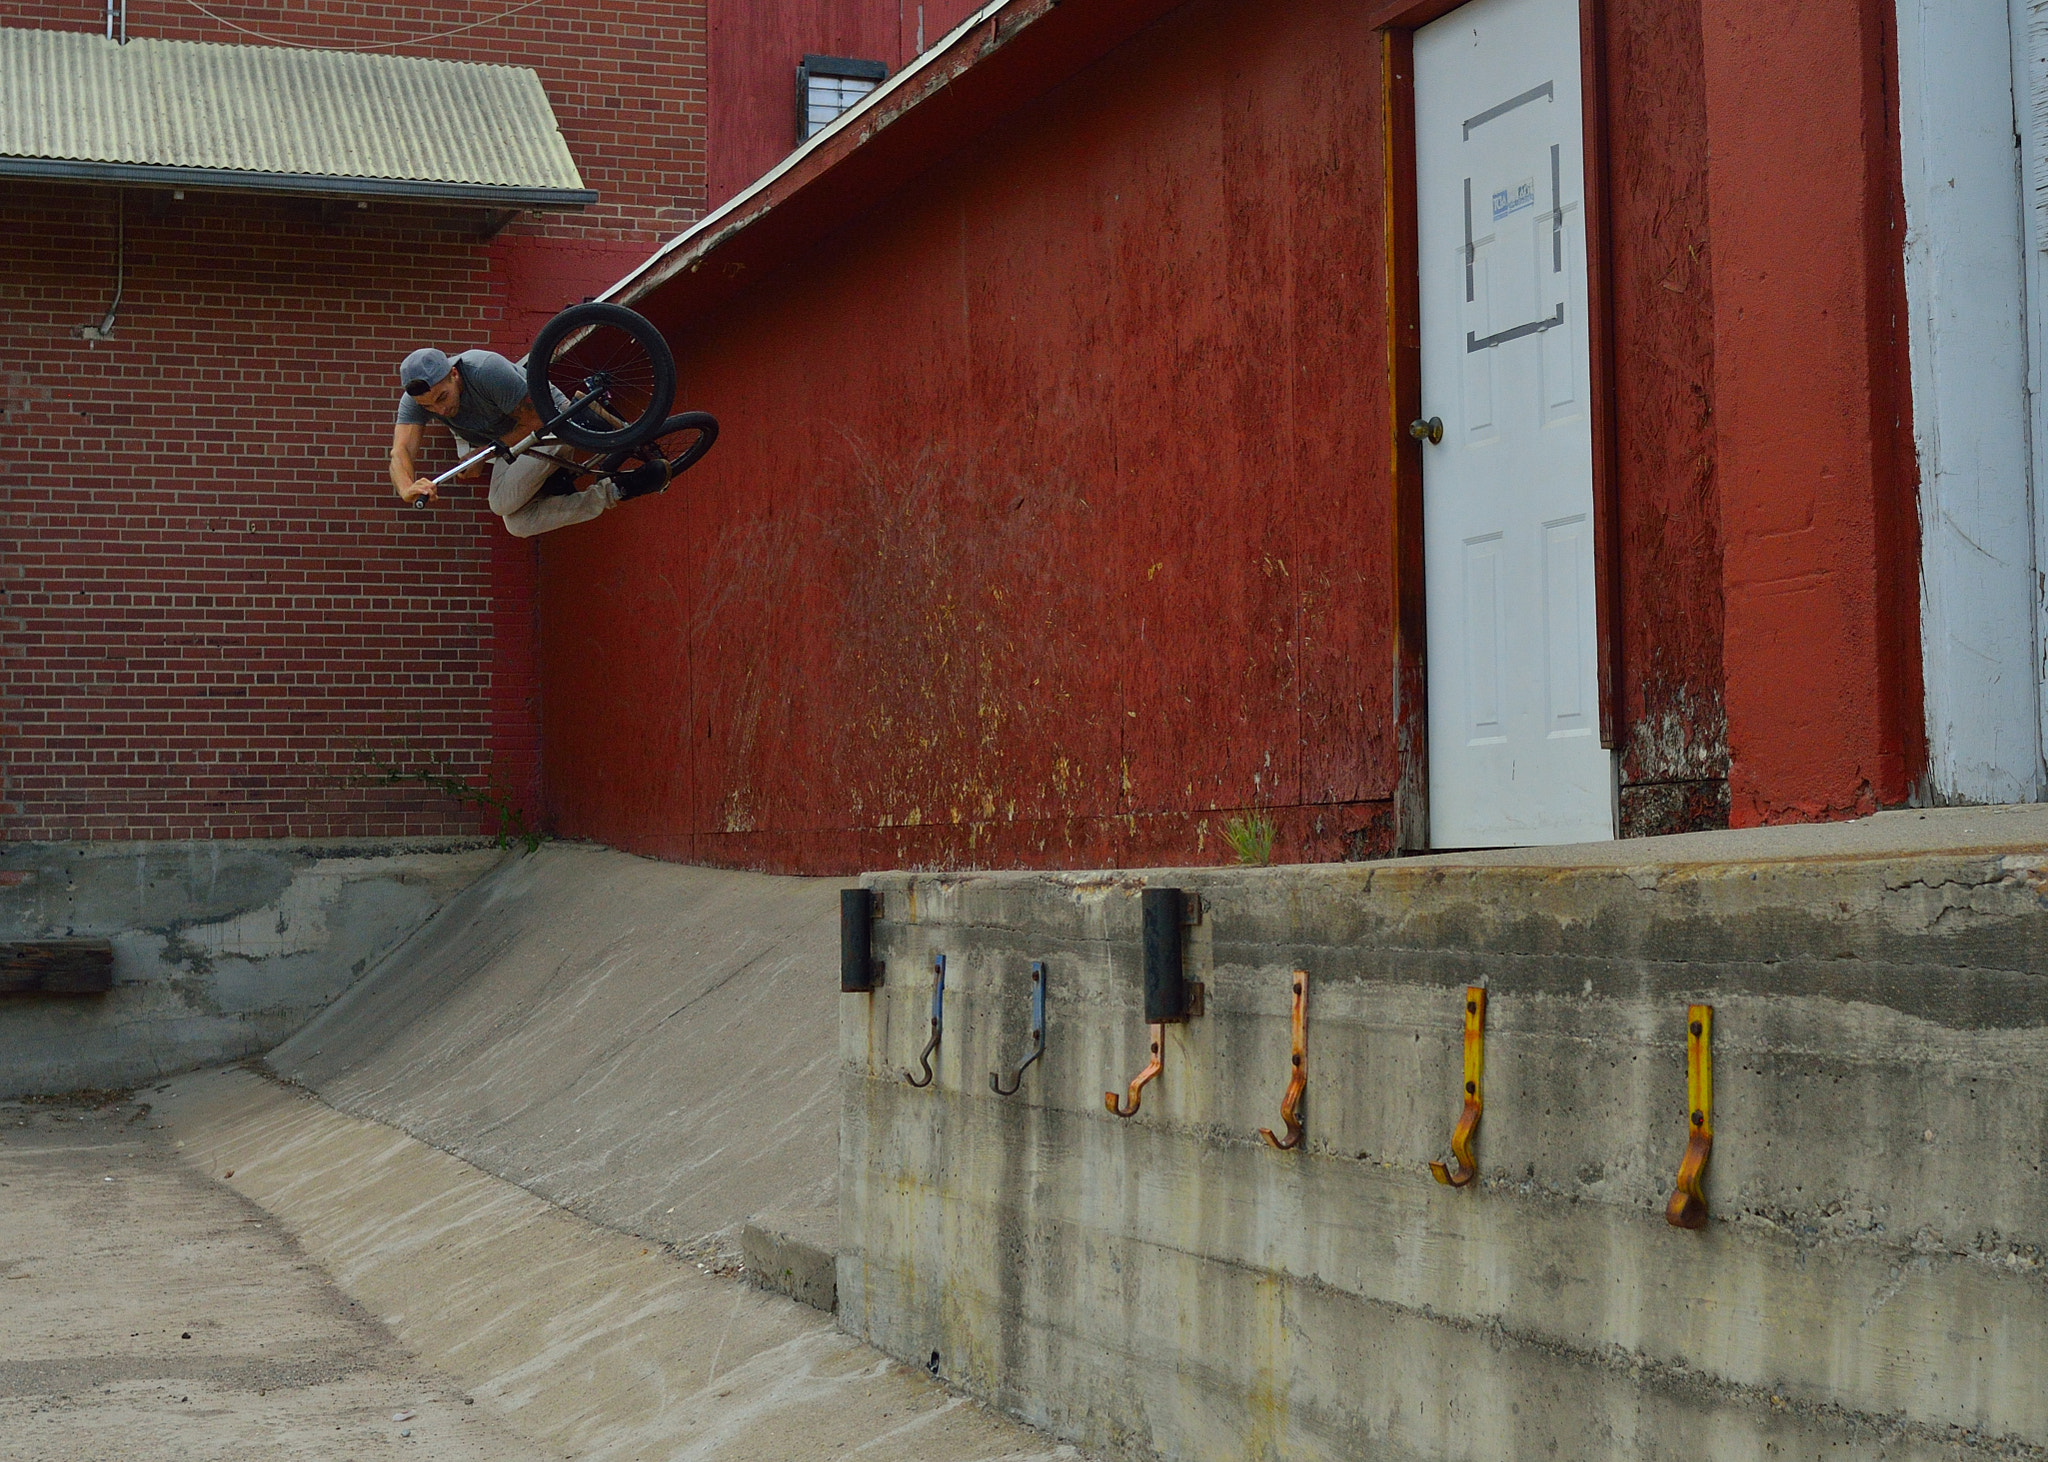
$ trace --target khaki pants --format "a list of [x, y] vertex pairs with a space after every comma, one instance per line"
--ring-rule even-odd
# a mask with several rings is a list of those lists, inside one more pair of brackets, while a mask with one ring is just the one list
[[[560, 463], [538, 453], [528, 453], [510, 462], [498, 460], [492, 468], [488, 503], [513, 535], [524, 538], [596, 518], [617, 501], [614, 487], [605, 481], [573, 494], [541, 497], [534, 496]], [[579, 456], [557, 446], [550, 449], [562, 457]]]

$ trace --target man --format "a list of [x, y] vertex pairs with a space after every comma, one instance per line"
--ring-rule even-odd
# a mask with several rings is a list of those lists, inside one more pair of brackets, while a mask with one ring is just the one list
[[[405, 393], [399, 402], [390, 457], [390, 475], [397, 494], [406, 504], [439, 499], [433, 482], [415, 468], [424, 429], [429, 420], [443, 422], [470, 453], [494, 440], [510, 447], [542, 425], [528, 397], [524, 373], [506, 357], [486, 350], [464, 351], [452, 359], [437, 348], [420, 348], [407, 355], [399, 370]], [[526, 537], [595, 518], [621, 500], [664, 488], [668, 474], [664, 468], [639, 468], [616, 479], [601, 476], [578, 492], [575, 474], [562, 466], [562, 458], [582, 464], [592, 455], [550, 442], [546, 454], [531, 451], [510, 462], [499, 458], [492, 467], [488, 502], [514, 536]]]

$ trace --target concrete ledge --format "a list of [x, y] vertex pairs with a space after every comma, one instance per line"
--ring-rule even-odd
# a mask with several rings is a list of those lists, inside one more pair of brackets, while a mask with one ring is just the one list
[[[1959, 831], [1983, 824], [2048, 832], [2048, 818], [1974, 810], [1928, 814], [1929, 839], [1889, 852], [1865, 832], [1842, 857], [1776, 828], [1751, 860], [1690, 856], [1676, 839], [1631, 863], [1564, 850], [1493, 866], [1472, 855], [1371, 865], [1072, 874], [878, 875], [883, 988], [842, 998], [841, 1324], [910, 1363], [940, 1353], [948, 1379], [1084, 1445], [1130, 1459], [1551, 1457], [1624, 1462], [1694, 1450], [1700, 1455], [1950, 1457], [1961, 1440], [2015, 1457], [2048, 1458], [2048, 1170], [2048, 844], [1982, 846]], [[1207, 1015], [1165, 1030], [1165, 1069], [1129, 1121], [1103, 1111], [1146, 1061], [1136, 896], [1147, 883], [1200, 890], [1207, 912], [1188, 938], [1187, 975], [1207, 983]], [[1676, 1230], [1662, 1216], [1686, 1137], [1685, 1017], [1692, 1000], [1715, 1006], [1716, 1129], [1705, 1231]], [[1489, 987], [1478, 1182], [1462, 1191], [1432, 1181], [1460, 1107], [1464, 985]], [[1267, 1149], [1289, 1074], [1290, 972], [1308, 970], [1306, 1144], [1295, 1153]], [[1013, 1098], [991, 1095], [986, 1077], [1024, 1049], [1032, 960], [1049, 965], [1047, 1052]], [[947, 957], [944, 1037], [929, 1090], [900, 1079], [928, 1035], [932, 954]]]
[[741, 1247], [748, 1275], [759, 1287], [785, 1295], [830, 1314], [837, 1309], [836, 1209], [797, 1214], [763, 1213], [746, 1222], [741, 1228]]

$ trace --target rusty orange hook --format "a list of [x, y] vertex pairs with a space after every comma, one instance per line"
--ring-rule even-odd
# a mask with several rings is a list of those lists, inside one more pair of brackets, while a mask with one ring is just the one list
[[1129, 1117], [1138, 1113], [1143, 1087], [1160, 1075], [1163, 1069], [1163, 1024], [1155, 1023], [1148, 1027], [1150, 1035], [1150, 1062], [1130, 1084], [1128, 1091], [1128, 1106], [1121, 1105], [1117, 1093], [1113, 1091], [1103, 1093], [1107, 1111], [1120, 1117]]
[[1702, 1003], [1689, 1006], [1687, 1032], [1689, 1134], [1673, 1193], [1667, 1207], [1666, 1220], [1673, 1226], [1695, 1230], [1706, 1226], [1707, 1204], [1702, 1188], [1703, 1175], [1711, 1154], [1713, 1140], [1711, 1043], [1713, 1007]]
[[1451, 1140], [1454, 1166], [1435, 1160], [1430, 1161], [1430, 1168], [1438, 1183], [1461, 1188], [1471, 1183], [1478, 1174], [1471, 1147], [1483, 1110], [1481, 1085], [1483, 1072], [1484, 1026], [1487, 997], [1486, 988], [1467, 987], [1465, 999], [1463, 1048], [1463, 1108]]
[[1308, 976], [1305, 971], [1298, 970], [1293, 973], [1291, 1023], [1292, 1069], [1280, 1112], [1287, 1135], [1284, 1140], [1275, 1136], [1270, 1128], [1261, 1128], [1258, 1133], [1273, 1147], [1282, 1151], [1297, 1148], [1303, 1140], [1304, 1128], [1300, 1113], [1305, 1087], [1305, 995]]

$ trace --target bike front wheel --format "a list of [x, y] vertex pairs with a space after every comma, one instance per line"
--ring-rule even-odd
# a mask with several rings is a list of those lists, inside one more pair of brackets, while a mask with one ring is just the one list
[[[673, 356], [656, 326], [633, 310], [605, 302], [588, 302], [567, 308], [549, 321], [536, 338], [526, 364], [528, 387], [534, 407], [554, 435], [573, 445], [604, 453], [630, 448], [660, 433], [675, 393]], [[587, 402], [570, 414], [562, 415], [562, 402]]]

